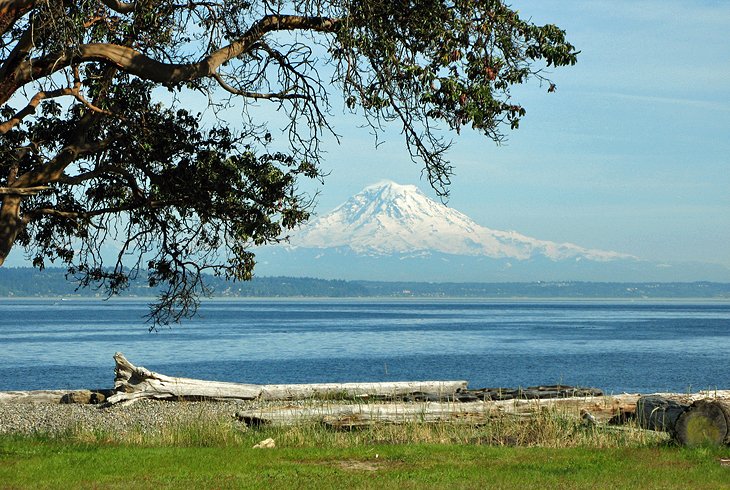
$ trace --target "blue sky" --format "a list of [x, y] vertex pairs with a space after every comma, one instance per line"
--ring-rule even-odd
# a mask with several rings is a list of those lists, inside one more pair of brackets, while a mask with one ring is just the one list
[[[449, 205], [465, 213], [486, 227], [515, 230], [538, 238], [624, 252], [650, 260], [715, 262], [730, 266], [730, 45], [726, 37], [730, 16], [730, 1], [601, 1], [515, 0], [511, 5], [536, 23], [555, 23], [567, 31], [568, 38], [581, 52], [577, 66], [553, 70], [550, 75], [559, 88], [554, 94], [534, 83], [513, 92], [528, 112], [517, 131], [509, 132], [507, 144], [499, 146], [476, 134], [462, 131], [449, 155], [456, 168]], [[436, 197], [421, 176], [419, 167], [410, 162], [397, 126], [385, 135], [385, 143], [376, 150], [372, 138], [356, 118], [335, 114], [334, 123], [343, 145], [328, 144], [325, 169], [331, 172], [321, 190], [317, 212], [323, 214], [367, 185], [387, 178], [403, 184], [416, 184], [430, 196]]]
[[[701, 261], [730, 265], [730, 48], [727, 38], [730, 15], [730, 1], [620, 0], [513, 0], [512, 6], [537, 24], [554, 23], [566, 30], [570, 41], [581, 51], [577, 66], [552, 70], [549, 76], [558, 86], [556, 93], [547, 94], [547, 87], [532, 83], [514, 90], [513, 95], [528, 111], [517, 131], [508, 132], [508, 141], [500, 146], [469, 130], [455, 136], [449, 157], [456, 168], [448, 204], [489, 228], [517, 231], [536, 238], [622, 252], [653, 261]], [[333, 124], [341, 139], [341, 145], [327, 140], [324, 170], [329, 173], [320, 189], [304, 184], [303, 189], [319, 191], [317, 214], [324, 214], [368, 185], [388, 178], [402, 184], [415, 184], [434, 199], [435, 194], [421, 177], [421, 168], [410, 161], [397, 125], [389, 128], [377, 149], [362, 120], [337, 110], [341, 105], [333, 98]], [[270, 120], [273, 129], [284, 124], [271, 103], [261, 103], [261, 116]], [[185, 102], [204, 111], [205, 101], [199, 97]], [[16, 252], [9, 264], [22, 263], [22, 254]], [[235, 128], [238, 116], [230, 110], [230, 122]]]

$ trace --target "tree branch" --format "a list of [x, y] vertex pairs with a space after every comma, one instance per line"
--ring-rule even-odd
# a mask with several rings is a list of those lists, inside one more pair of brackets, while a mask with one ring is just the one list
[[35, 23], [31, 21], [12, 50], [2, 62], [0, 69], [0, 93], [5, 102], [21, 85], [18, 83], [16, 70], [25, 62], [27, 63], [27, 59], [36, 42], [36, 28]]
[[77, 66], [74, 66], [74, 85], [71, 87], [63, 88], [50, 91], [42, 91], [37, 93], [23, 109], [19, 111], [11, 118], [0, 125], [0, 134], [5, 134], [20, 123], [26, 117], [34, 113], [42, 100], [66, 96], [72, 96], [90, 110], [96, 112], [108, 115], [114, 115], [110, 112], [99, 108], [94, 105], [84, 98], [81, 92], [81, 81]]
[[128, 175], [127, 171], [116, 166], [104, 165], [105, 166], [98, 167], [93, 170], [76, 175], [73, 176], [63, 175], [56, 180], [58, 183], [70, 185], [76, 185], [81, 184], [89, 180], [100, 177], [107, 173], [114, 173], [122, 175]]
[[183, 201], [145, 201], [121, 206], [106, 207], [94, 210], [81, 212], [77, 211], [65, 211], [54, 208], [35, 208], [24, 213], [22, 220], [24, 225], [43, 216], [54, 216], [75, 221], [79, 219], [86, 219], [108, 214], [115, 214], [127, 211], [131, 211], [142, 208], [159, 209], [167, 207], [175, 204], [179, 204]]
[[63, 175], [56, 180], [56, 182], [71, 185], [77, 185], [92, 179], [100, 177], [106, 174], [115, 174], [120, 176], [126, 181], [127, 185], [138, 200], [144, 201], [145, 197], [134, 175], [122, 167], [111, 165], [104, 165], [93, 170], [73, 176], [69, 176]]
[[212, 76], [219, 84], [222, 88], [232, 94], [255, 99], [263, 99], [270, 100], [275, 99], [279, 100], [292, 99], [306, 99], [307, 96], [295, 93], [289, 93], [289, 90], [276, 93], [261, 93], [239, 90], [231, 86], [225, 82], [219, 73], [214, 73]]
[[[130, 47], [105, 43], [81, 45], [74, 49], [21, 63], [16, 72], [16, 85], [21, 86], [30, 81], [50, 75], [72, 64], [91, 61], [96, 61], [110, 64], [126, 72], [151, 81], [168, 85], [173, 85], [206, 77], [212, 77], [223, 63], [240, 56], [249, 51], [254, 44], [266, 34], [273, 31], [305, 30], [323, 32], [334, 32], [340, 23], [338, 19], [322, 17], [310, 17], [291, 15], [268, 15], [258, 21], [239, 39], [215, 51], [198, 62], [185, 64], [163, 63], [149, 57]], [[1, 94], [0, 104], [5, 103], [11, 94]]]
[[19, 111], [11, 118], [0, 125], [0, 134], [5, 134], [20, 123], [27, 116], [35, 113], [37, 107], [43, 99], [55, 98], [74, 94], [73, 88], [64, 88], [55, 90], [38, 92], [23, 109]]
[[104, 141], [92, 143], [84, 143], [73, 145], [68, 145], [61, 150], [58, 155], [41, 169], [31, 172], [25, 173], [16, 180], [14, 187], [27, 187], [45, 184], [51, 182], [55, 182], [62, 179], [63, 172], [68, 165], [80, 157], [88, 155], [108, 148], [112, 141], [110, 140], [104, 140]]
[[47, 186], [36, 186], [34, 187], [25, 187], [21, 188], [9, 187], [0, 187], [0, 195], [23, 196], [29, 196], [34, 195], [45, 190], [51, 189]]
[[0, 34], [4, 34], [11, 29], [15, 22], [26, 13], [33, 8], [35, 4], [35, 0], [0, 0]]
[[0, 205], [0, 266], [2, 266], [14, 244], [17, 236], [22, 226], [19, 216], [20, 206], [22, 200], [20, 196], [6, 196]]

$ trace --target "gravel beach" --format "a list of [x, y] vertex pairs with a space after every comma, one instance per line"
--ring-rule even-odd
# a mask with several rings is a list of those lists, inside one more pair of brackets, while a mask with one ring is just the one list
[[115, 433], [119, 434], [131, 431], [145, 433], [158, 432], [175, 425], [183, 425], [208, 421], [240, 426], [233, 416], [237, 410], [256, 408], [262, 403], [249, 401], [211, 402], [180, 402], [141, 400], [130, 405], [116, 405], [103, 409], [99, 405], [77, 404], [30, 403], [0, 403], [0, 434], [37, 434], [60, 435], [74, 431]]

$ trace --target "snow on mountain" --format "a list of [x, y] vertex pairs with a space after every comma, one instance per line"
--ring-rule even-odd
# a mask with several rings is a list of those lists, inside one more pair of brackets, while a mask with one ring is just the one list
[[400, 254], [414, 255], [434, 253], [503, 259], [525, 260], [538, 257], [544, 257], [554, 261], [587, 259], [602, 262], [620, 259], [635, 259], [631, 256], [615, 252], [589, 249], [568, 243], [558, 243], [532, 238], [513, 231], [500, 231], [481, 226], [462, 213], [429, 198], [414, 185], [400, 185], [387, 180], [367, 187], [329, 213], [309, 222], [291, 237], [290, 246], [314, 249], [337, 248], [349, 249], [358, 255], [381, 256]]

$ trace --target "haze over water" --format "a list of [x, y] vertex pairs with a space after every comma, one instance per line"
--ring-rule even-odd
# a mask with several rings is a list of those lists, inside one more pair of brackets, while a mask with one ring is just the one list
[[448, 379], [466, 379], [471, 387], [511, 387], [561, 383], [602, 388], [609, 392], [685, 391], [712, 388], [730, 388], [730, 303], [636, 302], [503, 302], [471, 300], [264, 300], [210, 301], [203, 304], [199, 317], [172, 328], [149, 334], [142, 318], [148, 309], [144, 300], [97, 301], [93, 300], [4, 300], [0, 301], [0, 390], [83, 388], [108, 388], [113, 386], [113, 353], [120, 350], [134, 363], [165, 374], [195, 378], [256, 383], [289, 383]]

